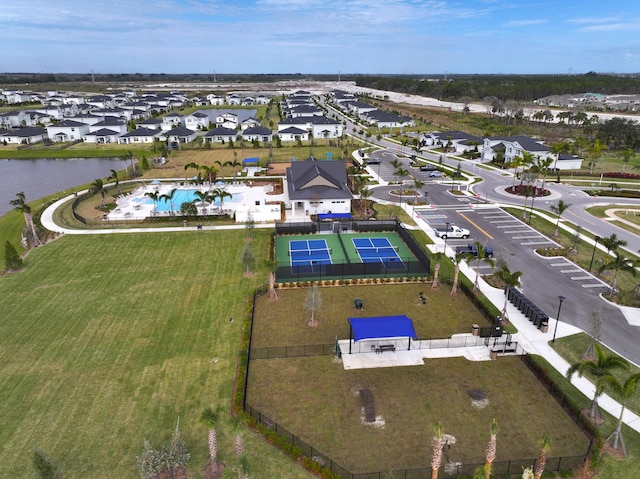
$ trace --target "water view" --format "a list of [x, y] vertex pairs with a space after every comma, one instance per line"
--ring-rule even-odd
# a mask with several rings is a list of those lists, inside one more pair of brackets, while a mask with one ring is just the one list
[[11, 200], [15, 199], [17, 193], [23, 191], [28, 202], [42, 197], [69, 189], [79, 185], [89, 183], [98, 178], [106, 178], [112, 169], [123, 170], [125, 166], [122, 160], [111, 158], [76, 158], [72, 159], [22, 159], [18, 160], [0, 159], [0, 216], [5, 214], [13, 208], [10, 204]]

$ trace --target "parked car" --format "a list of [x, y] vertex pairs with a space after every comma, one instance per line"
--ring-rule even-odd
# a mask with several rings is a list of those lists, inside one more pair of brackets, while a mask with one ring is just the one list
[[[478, 251], [475, 243], [471, 243], [465, 246], [457, 246], [455, 250], [457, 255], [463, 254], [467, 253], [477, 257]], [[484, 246], [484, 257], [488, 258], [492, 258], [494, 255], [494, 249], [488, 246]]]
[[426, 164], [428, 165], [421, 165], [419, 169], [421, 170], [419, 171], [437, 171], [438, 169], [438, 167], [434, 165]]
[[429, 173], [429, 177], [434, 178], [438, 178], [443, 177], [446, 175], [441, 171], [432, 171]]
[[470, 233], [468, 229], [458, 227], [457, 225], [449, 225], [448, 228], [436, 228], [435, 232], [437, 236], [443, 239], [452, 238], [463, 238], [465, 239], [469, 237]]
[[382, 163], [382, 159], [378, 157], [374, 158], [366, 158], [365, 163], [366, 161], [366, 165], [380, 164]]

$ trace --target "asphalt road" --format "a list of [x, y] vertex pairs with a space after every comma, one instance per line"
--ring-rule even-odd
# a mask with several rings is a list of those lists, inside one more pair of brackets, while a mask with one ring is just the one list
[[[430, 178], [428, 173], [411, 166], [410, 160], [397, 155], [412, 155], [413, 151], [386, 140], [377, 141], [374, 137], [367, 139], [382, 149], [369, 155], [381, 159], [381, 163], [369, 167], [386, 181], [397, 181], [390, 162], [397, 158], [412, 176], [424, 182], [429, 201], [434, 209], [415, 209], [432, 227], [440, 227], [449, 222], [470, 229], [472, 236], [469, 240], [448, 240], [447, 244], [452, 247], [477, 240], [494, 248], [496, 261], [505, 261], [511, 271], [522, 271], [522, 289], [524, 294], [552, 318], [558, 316], [560, 294], [566, 298], [562, 304], [560, 320], [590, 332], [593, 312], [600, 310], [605, 320], [602, 330], [602, 340], [607, 346], [634, 362], [640, 365], [640, 328], [629, 324], [618, 308], [608, 303], [599, 296], [607, 286], [588, 272], [576, 266], [565, 258], [543, 258], [535, 253], [536, 248], [554, 245], [553, 240], [539, 234], [523, 222], [498, 208], [472, 208], [473, 198], [452, 194], [451, 190], [455, 187], [451, 179]], [[562, 217], [595, 235], [606, 237], [613, 233], [628, 243], [626, 249], [634, 253], [640, 249], [640, 237], [604, 220], [598, 219], [587, 213], [586, 208], [596, 205], [627, 205], [640, 206], [640, 201], [616, 198], [594, 198], [583, 192], [581, 188], [547, 181], [545, 187], [553, 193], [550, 197], [536, 199], [534, 207], [548, 211], [560, 198], [570, 205]], [[450, 158], [444, 155], [422, 151], [418, 156], [437, 164], [441, 161], [453, 171], [460, 165], [464, 171], [483, 179], [472, 186], [473, 193], [483, 202], [523, 206], [523, 199], [505, 193], [504, 189], [513, 183], [512, 172], [488, 168], [480, 163]], [[388, 194], [392, 187], [374, 188], [373, 197], [388, 200], [398, 200]], [[482, 273], [489, 273], [490, 265], [481, 264]], [[347, 132], [353, 131], [353, 124], [348, 121]]]

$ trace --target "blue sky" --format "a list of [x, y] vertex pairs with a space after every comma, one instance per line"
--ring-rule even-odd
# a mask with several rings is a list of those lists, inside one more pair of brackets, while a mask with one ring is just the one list
[[0, 0], [0, 69], [5, 72], [190, 73], [446, 73], [533, 73], [640, 72], [640, 2], [632, 0], [219, 0]]

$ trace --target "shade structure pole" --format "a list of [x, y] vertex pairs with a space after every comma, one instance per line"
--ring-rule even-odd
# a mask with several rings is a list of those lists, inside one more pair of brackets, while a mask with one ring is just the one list
[[350, 327], [350, 335], [349, 350], [349, 354], [351, 354], [352, 353], [351, 348], [352, 348], [353, 336], [353, 328], [351, 324]]

